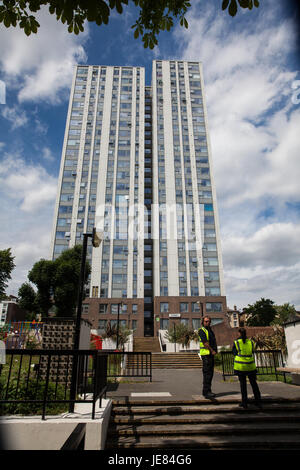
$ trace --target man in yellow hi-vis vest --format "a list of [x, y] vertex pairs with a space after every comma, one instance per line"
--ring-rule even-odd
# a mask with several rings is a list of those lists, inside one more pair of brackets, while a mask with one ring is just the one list
[[259, 388], [256, 381], [256, 366], [254, 356], [254, 342], [247, 338], [246, 331], [243, 327], [239, 329], [240, 336], [234, 343], [232, 351], [234, 355], [234, 372], [238, 376], [240, 383], [242, 399], [240, 406], [247, 409], [248, 400], [247, 395], [247, 376], [248, 376], [253, 392], [255, 401], [255, 405], [261, 408], [261, 397]]
[[214, 398], [216, 395], [212, 392], [211, 388], [214, 371], [214, 356], [217, 352], [217, 345], [215, 336], [210, 326], [211, 322], [210, 317], [206, 316], [203, 319], [202, 323], [203, 327], [198, 330], [199, 337], [200, 349], [199, 353], [201, 357], [203, 365], [202, 369], [203, 371], [203, 396], [206, 398]]

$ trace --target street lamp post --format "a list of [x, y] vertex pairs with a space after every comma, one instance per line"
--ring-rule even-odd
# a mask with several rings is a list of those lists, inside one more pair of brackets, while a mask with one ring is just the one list
[[120, 310], [120, 306], [121, 308], [123, 307], [123, 303], [121, 302], [122, 303], [118, 303], [118, 307], [117, 322], [117, 333], [116, 348], [118, 351], [119, 341], [119, 320]]
[[[97, 232], [95, 228], [94, 228], [92, 233], [87, 233], [83, 234], [83, 240], [81, 260], [81, 264], [79, 280], [79, 284], [77, 306], [76, 323], [75, 327], [74, 342], [73, 350], [79, 350], [80, 342], [81, 317], [82, 311], [82, 304], [84, 289], [85, 270], [87, 250], [87, 246], [88, 238], [92, 238], [92, 245], [96, 248], [100, 246], [102, 239], [102, 233]], [[73, 360], [72, 375], [70, 393], [70, 400], [75, 400], [76, 396], [77, 375], [78, 363], [78, 355], [75, 359], [75, 354]], [[70, 402], [70, 412], [74, 412], [75, 403]]]
[[203, 301], [202, 303], [199, 299], [199, 301], [197, 301], [198, 306], [199, 304], [200, 310], [201, 318], [201, 322], [202, 324], [203, 316]]

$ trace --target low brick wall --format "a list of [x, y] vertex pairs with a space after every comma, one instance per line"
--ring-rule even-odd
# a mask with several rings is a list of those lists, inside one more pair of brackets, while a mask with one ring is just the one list
[[[238, 327], [231, 327], [225, 322], [212, 326], [212, 328], [216, 337], [217, 344], [219, 347], [224, 346], [232, 346], [234, 341], [239, 337]], [[247, 334], [247, 338], [251, 338], [259, 334], [263, 334], [272, 335], [274, 332], [274, 328], [269, 326], [270, 327], [245, 327]]]

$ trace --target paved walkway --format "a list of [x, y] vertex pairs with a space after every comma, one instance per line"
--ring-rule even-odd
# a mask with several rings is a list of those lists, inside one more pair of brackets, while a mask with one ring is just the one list
[[[107, 394], [107, 398], [126, 398], [160, 400], [192, 400], [203, 399], [202, 392], [202, 369], [153, 369], [152, 383], [146, 378], [122, 379], [131, 383], [117, 383], [109, 384]], [[300, 399], [300, 386], [288, 384], [281, 382], [258, 382], [262, 397], [296, 399]], [[222, 401], [222, 399], [234, 398], [240, 399], [240, 386], [237, 377], [228, 377], [225, 382], [221, 373], [215, 372], [213, 380], [212, 391], [217, 394], [216, 399]], [[248, 382], [248, 394], [251, 399], [252, 391], [251, 387]], [[136, 379], [136, 382], [131, 382]]]

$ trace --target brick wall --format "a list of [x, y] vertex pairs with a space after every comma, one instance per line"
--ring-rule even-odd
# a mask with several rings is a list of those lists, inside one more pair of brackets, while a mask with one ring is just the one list
[[[223, 322], [212, 327], [215, 334], [218, 346], [228, 346], [232, 347], [233, 343], [239, 336], [238, 332], [239, 328], [237, 327], [231, 328], [227, 322]], [[245, 327], [247, 334], [247, 338], [251, 338], [259, 334], [263, 334], [272, 335], [274, 331], [273, 327]]]

